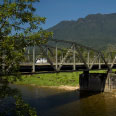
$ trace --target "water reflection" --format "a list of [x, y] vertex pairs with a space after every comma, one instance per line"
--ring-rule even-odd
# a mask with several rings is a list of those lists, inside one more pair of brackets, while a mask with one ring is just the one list
[[15, 86], [14, 84], [13, 88], [15, 87], [19, 89], [22, 92], [24, 100], [30, 104], [37, 109], [39, 115], [42, 116], [116, 116], [116, 92], [110, 93], [95, 93], [81, 92], [77, 90], [75, 91], [67, 91], [55, 89], [46, 88], [36, 87], [37, 86], [32, 87], [32, 86], [19, 85]]

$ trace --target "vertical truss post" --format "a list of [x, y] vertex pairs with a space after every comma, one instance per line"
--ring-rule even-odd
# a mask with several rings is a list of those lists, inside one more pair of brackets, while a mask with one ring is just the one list
[[101, 60], [99, 55], [99, 69], [101, 69]]
[[56, 71], [58, 68], [58, 52], [57, 45], [57, 41], [56, 43]]
[[32, 72], [35, 72], [35, 44], [33, 47], [33, 63], [32, 68]]
[[75, 50], [75, 43], [73, 46], [73, 70], [76, 70], [76, 59], [75, 55], [76, 51]]

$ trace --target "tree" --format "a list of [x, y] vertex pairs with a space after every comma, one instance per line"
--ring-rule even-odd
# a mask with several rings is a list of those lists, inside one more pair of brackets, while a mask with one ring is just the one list
[[[9, 75], [14, 75], [16, 76], [12, 76], [14, 81], [17, 79], [18, 73], [19, 64], [24, 60], [24, 56], [25, 48], [26, 47], [30, 45], [38, 44], [42, 44], [47, 41], [47, 40], [51, 35], [51, 33], [49, 32], [43, 31], [40, 26], [41, 23], [45, 23], [45, 17], [42, 17], [35, 15], [34, 14], [36, 10], [33, 6], [33, 5], [35, 2], [39, 2], [39, 0], [4, 0], [0, 1], [0, 84], [1, 84], [0, 88], [4, 95], [1, 93], [0, 99], [2, 98], [2, 100], [6, 95], [10, 95], [12, 94], [8, 94], [6, 90], [8, 87], [7, 85], [9, 81]], [[36, 33], [34, 34], [32, 33], [35, 32], [36, 30]], [[39, 31], [37, 33], [36, 29], [37, 30]], [[5, 96], [4, 97], [1, 97], [1, 96]]]
[[[40, 23], [44, 23], [45, 21], [45, 17], [43, 17], [35, 16], [34, 13], [36, 9], [34, 8], [32, 4], [35, 2], [38, 2], [38, 0], [16, 0], [13, 2], [14, 0], [4, 0], [4, 2], [0, 4], [0, 46], [0, 65], [1, 69], [0, 71], [0, 75], [9, 75], [9, 73], [11, 73], [16, 72], [18, 65], [24, 58], [23, 56], [24, 52], [24, 48], [28, 46], [30, 43], [30, 45], [43, 43], [50, 35], [52, 33], [44, 31], [39, 27]], [[39, 30], [37, 34], [32, 34], [34, 30], [38, 30], [37, 29]]]

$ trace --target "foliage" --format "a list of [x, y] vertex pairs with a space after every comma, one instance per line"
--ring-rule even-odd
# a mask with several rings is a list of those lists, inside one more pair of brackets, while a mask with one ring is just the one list
[[[35, 13], [36, 9], [33, 6], [33, 4], [39, 2], [39, 0], [4, 0], [0, 1], [0, 91], [1, 89], [0, 98], [0, 102], [4, 101], [4, 99], [15, 96], [11, 93], [13, 93], [12, 89], [9, 87], [8, 86], [9, 75], [14, 75], [12, 81], [17, 81], [15, 80], [19, 77], [19, 73], [17, 73], [19, 69], [19, 65], [24, 59], [25, 48], [28, 46], [32, 46], [38, 44], [42, 44], [47, 41], [48, 38], [52, 36], [50, 35], [53, 33], [47, 32], [42, 30], [40, 26], [41, 23], [45, 23], [45, 17], [41, 17], [36, 15]], [[14, 97], [16, 98], [16, 107], [15, 111], [17, 111], [15, 115], [22, 116], [26, 116], [25, 114], [26, 112], [28, 116], [36, 116], [35, 110], [34, 110], [28, 106], [30, 105], [25, 104], [21, 98]], [[38, 32], [38, 34], [33, 33], [35, 32]], [[11, 106], [11, 110], [13, 110], [12, 108]]]
[[[8, 75], [17, 71], [18, 65], [23, 59], [24, 61], [24, 56], [25, 48], [30, 45], [41, 44], [47, 41], [47, 40], [51, 35], [51, 33], [49, 32], [43, 31], [40, 27], [40, 23], [44, 23], [45, 21], [45, 17], [41, 17], [36, 15], [34, 15], [35, 10], [37, 10], [33, 7], [33, 3], [39, 1], [37, 0], [30, 0], [26, 1], [22, 0], [16, 0], [16, 2], [12, 2], [12, 0], [4, 0], [4, 1], [3, 5], [1, 2], [0, 7], [0, 47], [0, 75]], [[38, 30], [38, 34], [33, 34], [34, 30]]]
[[16, 90], [18, 89], [13, 89], [7, 86], [8, 85], [2, 85], [4, 86], [0, 86], [0, 92], [1, 90], [0, 95], [0, 116], [37, 116], [36, 112], [34, 108], [30, 107], [30, 105], [25, 103], [22, 99], [20, 93]]
[[16, 101], [15, 103], [16, 107], [15, 114], [17, 116], [37, 116], [35, 109], [30, 107], [29, 105], [24, 102], [20, 96], [16, 96], [14, 97]]

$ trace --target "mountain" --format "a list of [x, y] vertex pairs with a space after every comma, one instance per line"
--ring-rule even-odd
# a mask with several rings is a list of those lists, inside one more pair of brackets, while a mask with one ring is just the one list
[[105, 47], [110, 44], [116, 45], [116, 13], [111, 13], [113, 14], [93, 14], [89, 15], [84, 18], [81, 18], [76, 21], [63, 21], [52, 27], [48, 29], [48, 31], [52, 31], [54, 34], [54, 39], [65, 40], [74, 41], [81, 44], [95, 48], [99, 49], [100, 48]]

